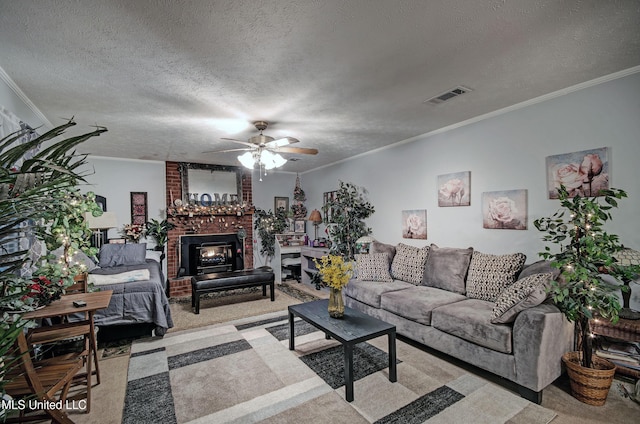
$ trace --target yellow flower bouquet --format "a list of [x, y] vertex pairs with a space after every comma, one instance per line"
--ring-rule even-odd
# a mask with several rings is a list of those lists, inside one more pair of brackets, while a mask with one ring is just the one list
[[330, 255], [326, 256], [322, 256], [319, 263], [315, 258], [314, 262], [320, 274], [323, 284], [331, 288], [341, 290], [347, 285], [352, 275], [353, 265], [349, 262], [345, 262], [343, 257], [338, 255]]

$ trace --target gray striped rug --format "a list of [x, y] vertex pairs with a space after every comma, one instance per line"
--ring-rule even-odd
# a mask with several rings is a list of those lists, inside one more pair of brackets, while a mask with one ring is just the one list
[[452, 423], [465, 422], [546, 424], [556, 416], [554, 412], [529, 402], [504, 389], [411, 345], [398, 341], [398, 382], [389, 382], [387, 369], [386, 336], [357, 346], [354, 354], [355, 398], [350, 404], [344, 400], [342, 348], [337, 342], [325, 339], [324, 335], [308, 324], [301, 322], [296, 324], [296, 351], [288, 351], [288, 329], [286, 313], [281, 312], [202, 328], [167, 334], [163, 339], [139, 339], [132, 346], [123, 416], [123, 423], [299, 423], [303, 422], [362, 423]]

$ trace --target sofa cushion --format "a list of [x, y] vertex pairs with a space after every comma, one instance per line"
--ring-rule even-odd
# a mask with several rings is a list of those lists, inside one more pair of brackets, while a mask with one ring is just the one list
[[493, 308], [491, 322], [495, 324], [509, 323], [514, 321], [516, 317], [521, 311], [538, 305], [545, 301], [547, 297], [547, 292], [546, 288], [549, 281], [554, 275], [551, 273], [542, 273], [540, 274], [534, 274], [520, 279], [513, 284], [507, 287], [499, 296]]
[[373, 253], [369, 254], [355, 254], [356, 263], [355, 270], [357, 279], [365, 281], [391, 282], [393, 281], [389, 269], [389, 257], [387, 253]]
[[394, 245], [382, 243], [377, 241], [372, 241], [370, 249], [370, 253], [386, 253], [389, 257], [389, 264], [393, 261], [396, 253], [396, 249]]
[[415, 287], [414, 285], [403, 281], [396, 280], [392, 282], [374, 282], [352, 279], [343, 290], [344, 294], [361, 302], [376, 308], [380, 308], [381, 299], [381, 295], [387, 292]]
[[525, 255], [521, 253], [510, 254], [506, 255], [497, 255], [485, 254], [475, 250], [472, 257], [468, 275], [466, 288], [468, 297], [495, 302], [498, 297], [506, 287], [514, 283], [518, 274], [521, 270], [526, 259]]
[[518, 276], [518, 279], [537, 274], [552, 273], [552, 279], [556, 279], [560, 274], [560, 269], [551, 266], [551, 262], [546, 260], [541, 260], [531, 264], [525, 265]]
[[465, 279], [473, 252], [473, 248], [462, 249], [458, 248], [441, 248], [434, 244], [431, 244], [423, 277], [423, 285], [429, 286], [446, 290], [454, 293], [465, 294]]
[[381, 300], [380, 307], [386, 310], [409, 320], [417, 322], [426, 325], [430, 325], [432, 311], [439, 306], [461, 301], [467, 298], [463, 295], [435, 288], [423, 286], [418, 286], [401, 290], [388, 292], [381, 294]]
[[463, 301], [442, 306], [433, 310], [431, 324], [434, 328], [487, 348], [508, 354], [512, 353], [512, 325], [497, 325], [490, 322], [494, 303], [477, 299], [468, 299]]
[[423, 276], [425, 264], [429, 250], [428, 246], [421, 248], [411, 246], [401, 243], [396, 246], [396, 252], [391, 265], [391, 274], [394, 279], [400, 280], [417, 285], [421, 283]]

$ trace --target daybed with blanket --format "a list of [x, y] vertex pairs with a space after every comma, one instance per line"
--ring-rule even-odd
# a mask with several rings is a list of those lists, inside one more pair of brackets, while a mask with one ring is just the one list
[[105, 244], [100, 249], [98, 266], [89, 270], [88, 282], [96, 289], [103, 290], [112, 290], [113, 294], [108, 308], [95, 312], [95, 324], [100, 327], [118, 325], [149, 323], [154, 325], [155, 336], [163, 336], [169, 328], [173, 327], [170, 308], [166, 293], [166, 282], [159, 261], [147, 258], [146, 244]]
[[357, 256], [356, 266], [357, 278], [352, 280], [344, 290], [346, 305], [383, 320], [396, 325], [398, 334], [467, 362], [518, 384], [522, 396], [540, 404], [542, 390], [562, 373], [561, 357], [563, 353], [572, 349], [573, 326], [547, 298], [545, 287], [559, 273], [543, 260], [524, 267], [525, 255], [518, 253], [503, 255], [486, 254], [473, 249], [441, 248], [433, 244], [420, 249], [400, 243], [396, 246], [373, 242], [370, 254]]

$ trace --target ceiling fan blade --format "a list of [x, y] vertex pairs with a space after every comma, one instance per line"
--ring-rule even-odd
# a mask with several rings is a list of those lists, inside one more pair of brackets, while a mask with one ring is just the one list
[[306, 154], [315, 155], [318, 153], [318, 149], [308, 148], [294, 147], [282, 146], [284, 147], [280, 147], [276, 150], [279, 152], [292, 153]]
[[265, 146], [272, 148], [281, 147], [289, 145], [289, 144], [298, 143], [299, 141], [298, 139], [291, 137], [284, 137], [282, 138], [273, 140], [267, 143], [265, 143]]
[[238, 148], [236, 149], [221, 150], [211, 151], [206, 151], [202, 152], [202, 154], [217, 153], [240, 152], [238, 151], [251, 151], [255, 149], [249, 148]]
[[251, 147], [257, 147], [255, 144], [248, 142], [230, 138], [221, 138], [222, 140], [231, 141], [245, 145]]

